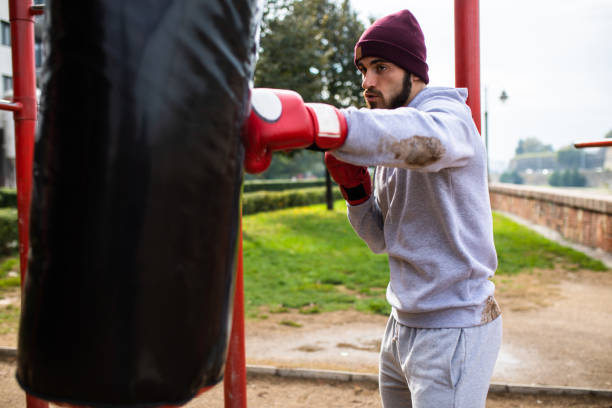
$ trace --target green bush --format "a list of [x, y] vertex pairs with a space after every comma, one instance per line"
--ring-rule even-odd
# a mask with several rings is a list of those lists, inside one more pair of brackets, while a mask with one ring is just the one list
[[10, 254], [16, 252], [18, 247], [18, 221], [17, 210], [14, 208], [0, 208], [0, 254], [3, 255]]
[[[262, 191], [243, 194], [242, 200], [243, 214], [251, 214], [260, 212], [271, 211], [285, 208], [322, 203], [326, 202], [325, 194], [326, 192], [326, 187], [313, 187], [296, 190], [289, 190], [276, 192]], [[332, 190], [334, 199], [342, 199], [342, 195], [335, 184]]]
[[523, 184], [523, 179], [518, 172], [518, 171], [515, 170], [511, 172], [504, 172], [500, 177], [500, 182], [507, 183], [519, 184]]
[[265, 180], [253, 180], [244, 182], [244, 192], [247, 193], [259, 191], [281, 191], [295, 189], [300, 189], [312, 187], [320, 187], [325, 186], [325, 179], [319, 178], [320, 179], [308, 180], [299, 180], [293, 181], [289, 179]]
[[564, 171], [554, 171], [549, 177], [549, 183], [551, 186], [568, 187], [582, 187], [586, 186], [587, 182], [586, 177], [579, 172], [578, 169], [568, 169]]
[[11, 207], [17, 207], [17, 194], [16, 189], [10, 188], [0, 188], [0, 208]]

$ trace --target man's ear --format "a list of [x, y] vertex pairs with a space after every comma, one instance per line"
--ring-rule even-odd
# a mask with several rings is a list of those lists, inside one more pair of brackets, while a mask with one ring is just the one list
[[412, 73], [410, 73], [411, 78], [411, 82], [414, 84], [418, 82], [420, 82], [424, 83], [424, 81], [418, 76]]

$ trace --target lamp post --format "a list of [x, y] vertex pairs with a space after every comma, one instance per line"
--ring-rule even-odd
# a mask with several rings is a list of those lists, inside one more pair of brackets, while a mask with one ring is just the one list
[[[484, 111], [485, 143], [487, 162], [487, 178], [490, 183], [489, 156], [489, 146], [488, 139], [489, 141], [488, 132], [488, 89], [485, 85], [484, 106]], [[502, 91], [499, 98], [503, 104], [509, 98], [505, 90]]]

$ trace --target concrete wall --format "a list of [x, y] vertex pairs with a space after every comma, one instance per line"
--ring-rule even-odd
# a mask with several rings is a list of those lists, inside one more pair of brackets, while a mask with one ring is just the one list
[[495, 210], [510, 213], [530, 222], [553, 230], [569, 241], [592, 248], [612, 253], [612, 195], [586, 193], [585, 190], [538, 187], [498, 183], [491, 183], [489, 187], [492, 207]]

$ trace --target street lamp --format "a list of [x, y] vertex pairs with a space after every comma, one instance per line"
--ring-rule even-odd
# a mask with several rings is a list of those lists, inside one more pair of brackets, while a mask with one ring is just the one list
[[[484, 103], [485, 107], [484, 112], [485, 137], [485, 144], [487, 160], [487, 178], [490, 183], [489, 157], [488, 130], [488, 96], [487, 98], [488, 90], [485, 85], [485, 94]], [[502, 91], [499, 98], [503, 104], [509, 97], [505, 90]]]

